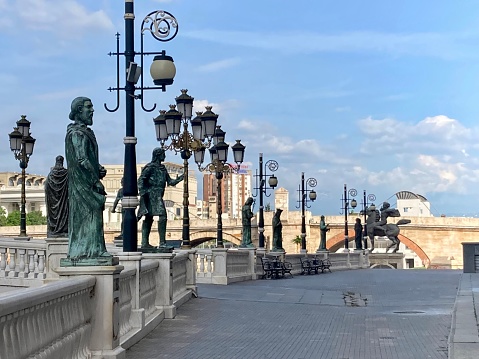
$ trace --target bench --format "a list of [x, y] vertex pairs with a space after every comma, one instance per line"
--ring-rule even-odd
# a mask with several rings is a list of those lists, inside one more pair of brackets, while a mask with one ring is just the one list
[[263, 278], [272, 278], [276, 279], [280, 277], [280, 276], [284, 277], [286, 273], [287, 273], [293, 276], [291, 272], [293, 268], [292, 263], [288, 262], [284, 262], [275, 260], [271, 260], [267, 257], [260, 257], [262, 265], [263, 273]]
[[318, 273], [319, 266], [318, 264], [314, 264], [312, 260], [311, 260], [306, 257], [300, 257], [301, 267], [301, 275], [303, 275], [307, 273], [308, 275], [312, 273], [312, 272], [317, 273]]
[[323, 259], [322, 261], [322, 265], [321, 269], [323, 273], [325, 269], [329, 270], [330, 273], [331, 271], [331, 261], [328, 259]]

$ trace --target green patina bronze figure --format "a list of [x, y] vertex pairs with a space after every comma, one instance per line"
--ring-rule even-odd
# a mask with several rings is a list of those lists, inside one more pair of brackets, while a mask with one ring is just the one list
[[[171, 252], [174, 247], [166, 245], [166, 237], [167, 215], [163, 199], [166, 186], [174, 186], [184, 179], [183, 174], [173, 180], [168, 173], [166, 168], [162, 163], [165, 159], [165, 151], [161, 148], [154, 148], [152, 155], [152, 161], [144, 167], [138, 180], [138, 186], [140, 197], [140, 204], [137, 216], [138, 220], [145, 216], [142, 226], [142, 239], [141, 246], [142, 250], [149, 251]], [[158, 229], [160, 242], [157, 250], [148, 243], [154, 216], [158, 216]]]
[[68, 168], [68, 188], [69, 210], [68, 232], [69, 242], [67, 259], [61, 260], [61, 266], [76, 265], [114, 265], [112, 255], [106, 251], [103, 228], [103, 213], [106, 197], [106, 193], [103, 185], [100, 180], [106, 175], [106, 170], [99, 163], [98, 145], [94, 133], [88, 126], [92, 126], [94, 109], [90, 99], [86, 97], [78, 97], [73, 100], [69, 117], [74, 122], [68, 125], [65, 140], [65, 149]]
[[245, 203], [242, 208], [242, 242], [240, 246], [242, 248], [254, 248], [251, 238], [251, 221], [254, 216], [252, 210], [252, 206], [254, 202], [253, 197], [248, 197]]
[[[122, 201], [123, 197], [123, 177], [121, 180], [121, 184], [122, 186], [118, 191], [111, 210], [112, 213], [116, 213], [116, 209], [118, 205], [118, 203]], [[121, 208], [121, 231], [120, 235], [116, 236], [115, 239], [118, 240], [122, 240], [123, 238], [123, 228], [124, 210], [122, 205]]]
[[68, 170], [63, 166], [64, 160], [63, 156], [60, 155], [56, 157], [55, 166], [51, 168], [45, 182], [45, 195], [47, 214], [47, 237], [49, 238], [68, 237], [68, 220], [69, 216], [68, 201]]
[[325, 223], [325, 217], [323, 214], [320, 218], [320, 244], [318, 250], [322, 251], [326, 251], [327, 250], [326, 245], [326, 235], [329, 230], [330, 230], [329, 226], [330, 225]]
[[272, 220], [273, 234], [273, 246], [272, 251], [275, 252], [284, 252], [284, 250], [282, 246], [282, 225], [280, 217], [282, 212], [282, 209], [277, 209], [274, 215]]

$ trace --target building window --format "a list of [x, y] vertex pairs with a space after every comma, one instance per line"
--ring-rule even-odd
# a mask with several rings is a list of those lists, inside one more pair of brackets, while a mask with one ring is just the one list
[[403, 210], [404, 213], [408, 212], [409, 208], [408, 207], [404, 207]]
[[33, 201], [30, 205], [30, 211], [33, 212], [36, 210], [36, 207], [34, 202]]
[[414, 259], [410, 258], [412, 259], [406, 259], [406, 268], [414, 268]]
[[20, 209], [19, 204], [17, 203], [12, 203], [12, 207], [13, 211], [19, 211]]

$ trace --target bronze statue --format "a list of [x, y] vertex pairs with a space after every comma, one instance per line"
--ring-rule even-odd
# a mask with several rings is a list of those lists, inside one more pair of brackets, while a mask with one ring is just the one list
[[355, 248], [359, 250], [362, 250], [362, 227], [361, 220], [360, 218], [356, 218], [355, 225], [354, 224], [355, 238]]
[[180, 175], [176, 179], [172, 179], [168, 173], [165, 166], [161, 163], [165, 160], [165, 150], [161, 148], [154, 148], [152, 155], [152, 161], [144, 167], [138, 180], [138, 186], [140, 197], [140, 204], [137, 216], [138, 220], [145, 216], [142, 226], [142, 236], [141, 249], [153, 249], [149, 242], [149, 237], [154, 216], [158, 216], [158, 229], [160, 241], [159, 245], [159, 249], [166, 252], [170, 251], [174, 248], [166, 245], [166, 237], [167, 215], [163, 199], [166, 186], [174, 186], [184, 179], [184, 174]]
[[273, 252], [278, 251], [284, 252], [284, 250], [282, 246], [282, 225], [280, 217], [283, 210], [278, 208], [275, 213], [272, 219], [273, 235], [273, 246], [272, 250]]
[[[123, 197], [123, 177], [121, 180], [121, 186], [122, 186], [118, 191], [111, 210], [112, 213], [116, 213], [116, 210], [118, 203], [122, 201]], [[115, 237], [115, 239], [122, 240], [123, 238], [123, 225], [124, 215], [125, 211], [122, 205], [121, 214], [121, 230], [120, 235]]]
[[[367, 233], [367, 237], [365, 237], [364, 242], [364, 247], [366, 250], [367, 246], [367, 239], [368, 237], [371, 243], [371, 247], [370, 250], [373, 251], [374, 249], [374, 223], [378, 222], [380, 219], [380, 214], [379, 210], [377, 210], [373, 202], [370, 207], [366, 207], [365, 212], [367, 216], [366, 223]], [[361, 210], [360, 215], [364, 214], [363, 210], [362, 212]]]
[[391, 208], [389, 202], [384, 202], [380, 210], [380, 220], [371, 224], [371, 231], [368, 225], [368, 232], [372, 233], [373, 239], [375, 235], [380, 236], [386, 236], [393, 242], [387, 247], [386, 252], [391, 248], [395, 247], [392, 252], [394, 253], [398, 251], [400, 243], [398, 236], [400, 232], [399, 224], [400, 226], [412, 222], [408, 219], [401, 219], [395, 224], [388, 224], [386, 220], [390, 217], [400, 217], [400, 213], [397, 209]]
[[325, 217], [323, 214], [320, 218], [320, 243], [319, 248], [318, 250], [322, 251], [326, 251], [327, 250], [326, 245], [326, 235], [329, 230], [330, 230], [329, 226], [330, 225], [325, 223]]
[[252, 210], [252, 206], [254, 202], [253, 197], [248, 197], [245, 203], [242, 208], [242, 242], [240, 246], [241, 248], [250, 247], [255, 247], [252, 243], [251, 236], [251, 221], [254, 216]]
[[86, 265], [102, 265], [107, 261], [111, 261], [111, 255], [106, 250], [103, 228], [103, 213], [106, 197], [106, 193], [101, 180], [106, 174], [105, 168], [99, 164], [98, 145], [94, 133], [88, 126], [92, 126], [94, 109], [90, 99], [86, 97], [78, 97], [73, 100], [69, 117], [74, 122], [68, 125], [65, 140], [65, 149], [68, 168], [68, 179], [69, 218], [68, 229], [69, 245], [67, 259], [79, 266], [82, 260]]
[[69, 215], [68, 202], [68, 170], [63, 167], [64, 157], [60, 155], [56, 157], [55, 166], [51, 168], [45, 182], [45, 195], [47, 214], [47, 238], [64, 237], [68, 237], [68, 219]]

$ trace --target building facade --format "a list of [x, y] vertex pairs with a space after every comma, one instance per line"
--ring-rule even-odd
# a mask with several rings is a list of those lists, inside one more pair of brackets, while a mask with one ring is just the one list
[[430, 203], [424, 196], [407, 191], [400, 191], [395, 194], [397, 199], [397, 208], [402, 216], [411, 217], [429, 217], [433, 216], [430, 209]]
[[[251, 188], [252, 178], [251, 170], [246, 165], [242, 165], [238, 173], [225, 173], [221, 181], [221, 196], [222, 216], [228, 218], [241, 218], [241, 210], [247, 198], [251, 196], [252, 186]], [[217, 218], [217, 207], [218, 183], [215, 174], [208, 173], [203, 175], [203, 213], [208, 213], [208, 218]]]
[[[7, 217], [9, 213], [16, 211], [20, 211], [21, 207], [21, 198], [22, 176], [21, 172], [0, 172], [0, 206], [5, 210]], [[41, 211], [44, 216], [46, 216], [46, 211], [44, 185], [47, 176], [26, 173], [25, 182], [25, 195], [26, 199], [25, 208], [26, 213], [37, 211]]]

